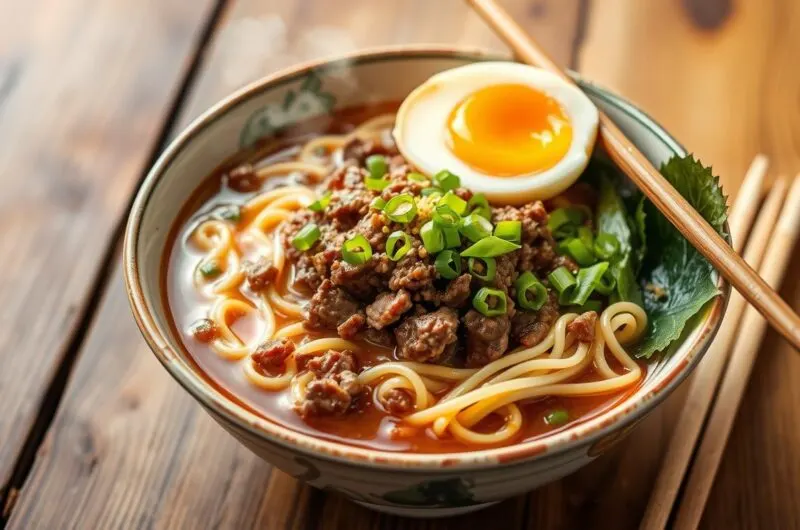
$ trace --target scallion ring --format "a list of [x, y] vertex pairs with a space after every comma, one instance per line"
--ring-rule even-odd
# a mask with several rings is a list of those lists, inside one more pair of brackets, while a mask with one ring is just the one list
[[366, 167], [370, 174], [370, 178], [376, 180], [383, 180], [388, 171], [388, 166], [385, 157], [381, 155], [372, 155], [367, 157], [365, 163]]
[[448, 205], [440, 203], [435, 206], [433, 213], [433, 220], [442, 227], [457, 227], [461, 218], [457, 212]]
[[564, 266], [560, 266], [554, 270], [548, 275], [548, 279], [551, 285], [559, 294], [559, 303], [562, 305], [567, 305], [571, 303], [570, 300], [577, 284], [576, 280], [572, 273]]
[[314, 223], [309, 223], [299, 230], [292, 240], [292, 244], [298, 251], [308, 251], [320, 237], [321, 233], [319, 227]]
[[532, 311], [538, 311], [544, 304], [547, 300], [548, 295], [546, 287], [536, 278], [532, 272], [528, 271], [521, 274], [515, 282], [515, 286], [518, 304], [524, 309]]
[[217, 261], [212, 259], [212, 260], [207, 261], [200, 266], [199, 269], [202, 275], [206, 278], [213, 278], [217, 276], [222, 272], [220, 267]]
[[497, 223], [494, 231], [494, 235], [502, 239], [516, 243], [521, 243], [522, 225], [521, 221], [501, 221]]
[[313, 202], [309, 205], [309, 209], [315, 212], [323, 212], [330, 202], [331, 198], [331, 191], [326, 191], [322, 196]]
[[[394, 261], [398, 261], [404, 257], [412, 248], [412, 244], [411, 237], [404, 232], [399, 230], [392, 233], [387, 239], [385, 249], [386, 249], [386, 253], [390, 260]], [[398, 242], [401, 245], [398, 247]]]
[[474, 257], [468, 259], [468, 267], [470, 274], [479, 279], [486, 282], [490, 282], [494, 280], [496, 275], [496, 260], [493, 258], [478, 258]]
[[476, 242], [491, 235], [493, 227], [491, 223], [484, 216], [473, 213], [461, 219], [459, 223], [459, 232], [471, 241]]
[[427, 250], [429, 254], [435, 254], [441, 251], [445, 248], [445, 241], [444, 234], [441, 228], [432, 221], [429, 221], [423, 225], [420, 231], [420, 236], [423, 242], [423, 246]]
[[428, 177], [421, 173], [415, 172], [411, 172], [406, 175], [407, 180], [414, 182], [423, 183], [429, 182]]
[[489, 317], [504, 315], [507, 311], [507, 300], [506, 295], [502, 290], [493, 288], [483, 287], [476, 294], [473, 298], [472, 304], [475, 309], [482, 314]]
[[390, 220], [400, 223], [409, 223], [415, 218], [417, 211], [416, 203], [412, 194], [404, 193], [391, 198], [386, 204], [383, 211]]
[[460, 275], [462, 270], [460, 254], [453, 250], [444, 250], [437, 254], [434, 264], [436, 272], [443, 278], [452, 280]]
[[462, 199], [451, 190], [446, 192], [439, 201], [438, 205], [445, 204], [451, 208], [460, 216], [467, 214], [468, 203]]
[[345, 241], [341, 251], [343, 260], [352, 265], [361, 265], [369, 261], [372, 256], [372, 249], [368, 240], [362, 235], [362, 234], [358, 234]]
[[445, 248], [457, 248], [461, 246], [461, 240], [459, 232], [456, 227], [441, 227], [444, 236], [445, 244]]
[[460, 178], [456, 175], [447, 170], [442, 170], [432, 176], [432, 181], [435, 186], [445, 191], [449, 191], [460, 187]]
[[468, 213], [478, 215], [488, 220], [491, 220], [491, 208], [485, 195], [477, 193], [472, 196], [468, 202]]
[[576, 284], [569, 297], [566, 301], [566, 304], [580, 306], [586, 303], [592, 293], [596, 291], [598, 286], [603, 282], [603, 278], [609, 266], [609, 262], [600, 262], [590, 267], [581, 268], [575, 278]]
[[559, 250], [573, 258], [580, 266], [588, 266], [594, 264], [597, 260], [592, 251], [591, 247], [587, 246], [585, 242], [578, 238], [571, 238], [563, 241], [559, 244]]

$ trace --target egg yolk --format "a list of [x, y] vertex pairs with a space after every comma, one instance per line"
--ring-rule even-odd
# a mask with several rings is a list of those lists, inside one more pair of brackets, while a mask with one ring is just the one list
[[517, 84], [499, 84], [485, 87], [474, 92], [461, 101], [450, 113], [446, 131], [448, 147], [458, 159], [482, 173], [494, 176], [515, 176], [542, 172], [552, 167], [562, 159], [568, 151], [572, 140], [572, 130], [569, 120], [560, 104], [549, 95], [525, 85]]

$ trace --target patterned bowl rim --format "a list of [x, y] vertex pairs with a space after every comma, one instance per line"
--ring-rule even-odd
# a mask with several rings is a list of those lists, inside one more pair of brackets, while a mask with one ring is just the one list
[[[439, 468], [450, 471], [495, 467], [543, 457], [551, 457], [590, 443], [600, 446], [618, 438], [663, 400], [687, 377], [709, 346], [721, 322], [729, 294], [729, 285], [719, 275], [717, 284], [722, 294], [708, 304], [699, 332], [690, 334], [691, 343], [682, 342], [683, 359], [657, 376], [659, 380], [651, 391], [634, 400], [628, 399], [589, 419], [550, 435], [505, 447], [457, 453], [426, 454], [402, 453], [362, 448], [301, 433], [257, 415], [224, 396], [186, 363], [161, 332], [146, 301], [138, 268], [138, 245], [142, 221], [148, 210], [148, 203], [157, 185], [179, 153], [213, 122], [224, 118], [231, 109], [267, 90], [300, 79], [311, 71], [321, 71], [346, 65], [358, 65], [387, 61], [412, 61], [418, 59], [453, 58], [472, 61], [491, 59], [509, 60], [480, 48], [424, 45], [414, 46], [405, 45], [369, 49], [346, 55], [304, 63], [272, 74], [243, 87], [215, 105], [196, 119], [172, 141], [155, 163], [138, 190], [126, 227], [123, 254], [125, 286], [134, 317], [145, 340], [158, 359], [175, 379], [208, 410], [257, 438], [305, 456], [354, 466], [426, 472]], [[685, 149], [649, 116], [622, 98], [575, 75], [576, 79], [595, 96], [616, 107], [643, 125], [678, 155], [685, 155]], [[161, 299], [161, 293], [155, 293], [154, 299]]]

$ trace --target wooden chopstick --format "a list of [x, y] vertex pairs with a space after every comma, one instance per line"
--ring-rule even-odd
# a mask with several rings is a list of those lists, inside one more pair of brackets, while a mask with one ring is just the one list
[[[609, 118], [601, 112], [600, 117], [599, 137], [609, 156], [698, 251], [705, 256], [726, 279], [796, 348], [800, 351], [800, 318], [791, 308], [722, 238], [670, 184]], [[571, 84], [575, 83], [494, 0], [466, 0], [506, 43], [522, 61], [549, 70]]]
[[[665, 528], [681, 484], [692, 457], [696, 444], [709, 410], [730, 350], [739, 329], [738, 325], [746, 305], [745, 300], [735, 291], [731, 296], [721, 327], [714, 341], [690, 380], [688, 393], [665, 454], [640, 527], [643, 530], [653, 530]], [[740, 252], [761, 203], [760, 199], [767, 168], [767, 159], [760, 155], [754, 159], [745, 177], [732, 209], [729, 224], [735, 247]], [[760, 210], [758, 220], [749, 241], [744, 257], [754, 268], [759, 266], [770, 234], [773, 229], [787, 190], [787, 180], [781, 179], [776, 182]]]
[[[718, 393], [679, 505], [675, 528], [696, 528], [699, 523], [726, 445], [727, 441], [748, 382], [757, 353], [766, 330], [766, 321], [752, 308], [747, 308], [739, 328], [741, 333], [732, 352]], [[780, 286], [794, 247], [800, 233], [800, 175], [793, 182], [776, 227], [769, 239], [770, 244], [759, 271], [772, 287]]]

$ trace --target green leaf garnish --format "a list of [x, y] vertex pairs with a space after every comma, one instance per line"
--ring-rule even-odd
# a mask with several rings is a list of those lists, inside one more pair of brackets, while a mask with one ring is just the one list
[[[636, 356], [648, 358], [655, 352], [665, 350], [673, 340], [679, 338], [688, 320], [693, 316], [709, 301], [720, 293], [715, 283], [712, 265], [695, 249], [686, 240], [648, 200], [635, 216], [637, 228], [645, 224], [647, 241], [656, 242], [647, 249], [638, 278], [644, 287], [644, 306], [649, 316], [648, 331], [640, 346]], [[724, 222], [727, 218], [727, 204], [717, 177], [692, 156], [674, 157], [661, 167], [662, 174], [721, 235]]]

